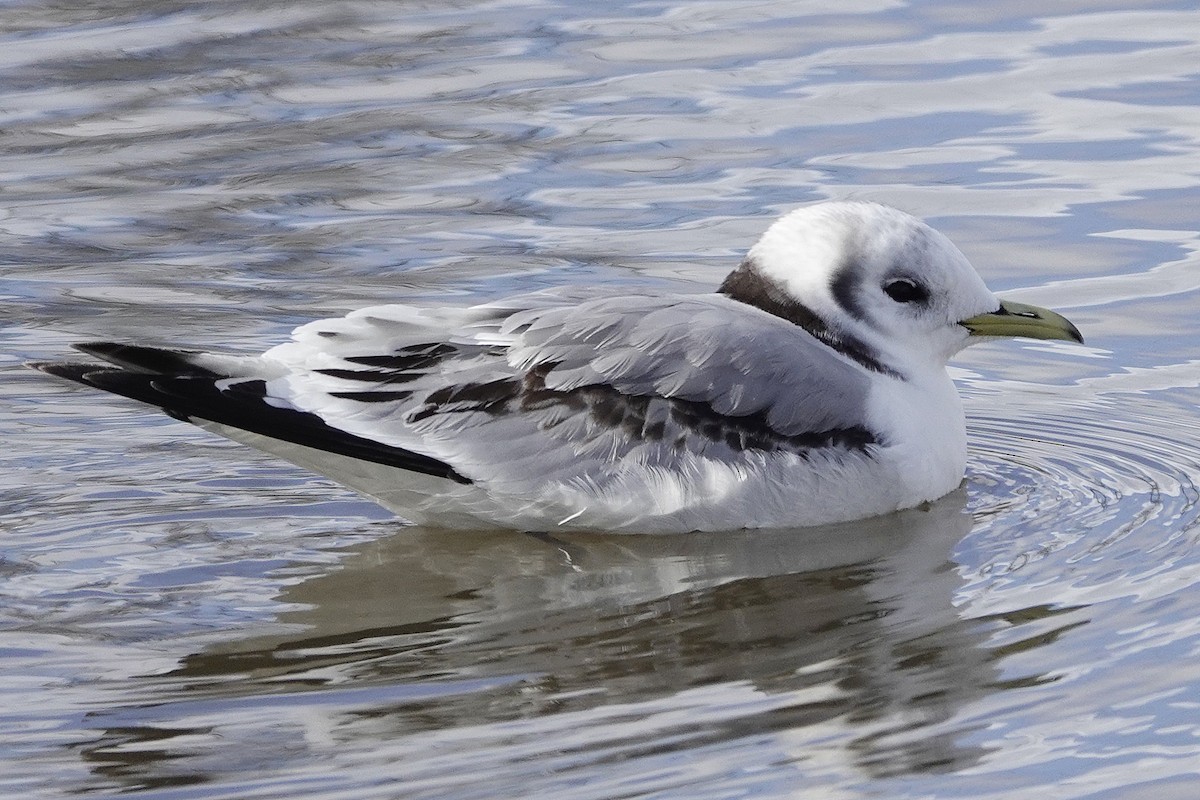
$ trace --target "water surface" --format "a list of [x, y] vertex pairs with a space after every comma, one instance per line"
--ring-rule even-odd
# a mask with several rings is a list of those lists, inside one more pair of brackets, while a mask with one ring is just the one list
[[[9, 3], [0, 17], [0, 360], [4, 451], [0, 460], [0, 793], [31, 798], [123, 794], [159, 798], [1012, 798], [1192, 798], [1200, 766], [1199, 333], [1197, 326], [1200, 15], [1184, 2], [919, 2], [855, 0], [832, 12], [808, 2], [219, 3]], [[801, 203], [838, 197], [884, 201], [926, 218], [956, 241], [999, 293], [1064, 310], [1087, 334], [1088, 347], [1013, 342], [973, 347], [953, 365], [970, 419], [971, 459], [964, 488], [925, 509], [828, 529], [667, 537], [480, 535], [415, 529], [324, 480], [114, 398], [72, 388], [20, 368], [22, 360], [61, 358], [70, 341], [117, 338], [258, 351], [312, 318], [399, 299], [459, 303], [556, 284], [711, 289], [777, 213]]]

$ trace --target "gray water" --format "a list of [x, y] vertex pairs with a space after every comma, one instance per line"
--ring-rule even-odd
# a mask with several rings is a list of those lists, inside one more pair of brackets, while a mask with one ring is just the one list
[[[1195, 312], [1200, 281], [1200, 14], [1190, 2], [800, 2], [225, 2], [6, 3], [0, 10], [0, 427], [0, 797], [131, 796], [154, 798], [1194, 798], [1200, 783], [1200, 329]], [[121, 339], [256, 351], [282, 340], [297, 323], [397, 299], [460, 303], [556, 284], [712, 288], [781, 210], [829, 197], [881, 200], [926, 218], [958, 243], [997, 292], [1063, 310], [1086, 332], [1088, 348], [1016, 341], [972, 347], [953, 366], [970, 419], [971, 458], [964, 488], [927, 509], [830, 529], [669, 537], [474, 535], [406, 527], [370, 503], [309, 474], [138, 407], [22, 369], [23, 360], [61, 358], [72, 340]]]

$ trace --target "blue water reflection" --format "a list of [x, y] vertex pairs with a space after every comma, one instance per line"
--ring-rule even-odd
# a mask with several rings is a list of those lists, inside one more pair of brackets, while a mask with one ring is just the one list
[[[150, 797], [893, 797], [950, 798], [1190, 796], [1197, 767], [1200, 428], [1197, 314], [1200, 17], [1190, 3], [1132, 0], [965, 3], [851, 0], [832, 12], [803, 2], [521, 2], [248, 4], [176, 0], [150, 3], [9, 3], [0, 17], [0, 371], [0, 419], [9, 445], [0, 456], [0, 773], [7, 791], [30, 799], [121, 792]], [[830, 197], [881, 200], [927, 218], [957, 242], [999, 292], [1064, 310], [1087, 332], [1088, 349], [1040, 343], [978, 346], [954, 365], [970, 419], [971, 463], [965, 489], [928, 509], [835, 531], [650, 539], [453, 534], [402, 527], [373, 505], [314, 477], [114, 399], [66, 389], [18, 366], [25, 359], [60, 358], [71, 341], [113, 338], [259, 351], [309, 319], [400, 299], [458, 303], [557, 284], [711, 289], [780, 210]]]

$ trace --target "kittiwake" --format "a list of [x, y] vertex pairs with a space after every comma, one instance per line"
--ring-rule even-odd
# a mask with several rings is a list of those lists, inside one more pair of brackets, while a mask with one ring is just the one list
[[291, 340], [255, 357], [112, 343], [75, 345], [109, 364], [33, 363], [45, 372], [154, 405], [179, 419], [283, 457], [364, 493], [412, 523], [443, 527], [662, 532], [805, 526], [853, 520], [917, 506], [952, 491], [963, 479], [968, 452], [963, 409], [945, 364], [969, 343], [996, 336], [1083, 341], [1075, 325], [1052, 311], [997, 298], [953, 243], [920, 220], [890, 207], [864, 202], [826, 202], [793, 210], [771, 226], [714, 293], [685, 294], [650, 290], [597, 293], [574, 287], [533, 292], [465, 308], [383, 305], [297, 327]]

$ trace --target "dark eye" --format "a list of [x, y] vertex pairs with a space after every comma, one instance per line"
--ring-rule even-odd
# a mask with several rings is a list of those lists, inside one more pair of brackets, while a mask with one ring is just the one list
[[886, 283], [883, 287], [884, 292], [893, 300], [900, 303], [925, 303], [929, 298], [929, 292], [924, 286], [909, 279], [897, 279]]

